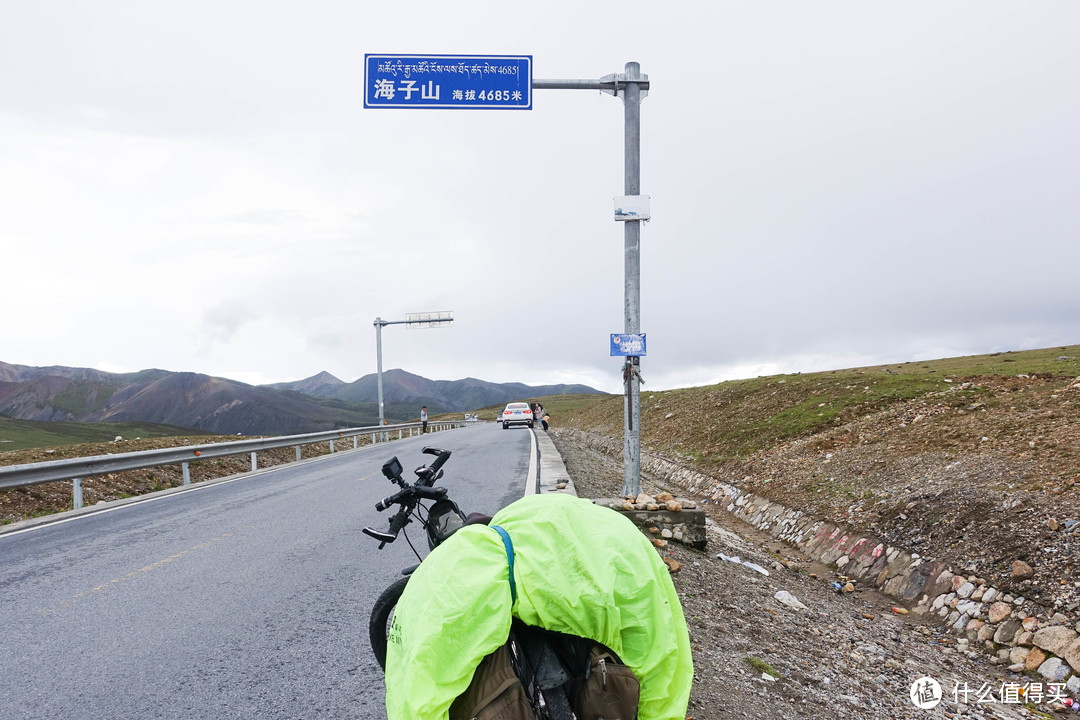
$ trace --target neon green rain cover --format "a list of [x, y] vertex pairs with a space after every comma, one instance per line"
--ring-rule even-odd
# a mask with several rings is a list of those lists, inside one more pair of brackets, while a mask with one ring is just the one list
[[505, 529], [514, 543], [517, 601], [512, 607], [507, 556], [499, 533], [487, 526], [466, 526], [430, 554], [412, 576], [396, 608], [388, 648], [386, 668], [386, 703], [388, 720], [444, 720], [454, 699], [466, 689], [480, 660], [507, 641], [512, 615], [528, 624], [591, 638], [611, 647], [642, 681], [638, 720], [684, 720], [693, 676], [688, 634], [681, 606], [667, 569], [647, 538], [628, 520], [615, 511], [569, 495], [528, 496], [505, 507], [491, 521]]

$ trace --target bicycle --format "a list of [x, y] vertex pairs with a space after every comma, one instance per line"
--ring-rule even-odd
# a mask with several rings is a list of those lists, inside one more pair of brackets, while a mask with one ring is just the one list
[[[446, 540], [455, 532], [468, 524], [487, 524], [492, 517], [476, 513], [466, 516], [454, 501], [449, 500], [447, 489], [433, 486], [444, 474], [442, 468], [452, 451], [425, 446], [421, 452], [437, 457], [430, 465], [418, 467], [414, 472], [418, 479], [410, 484], [403, 479], [401, 463], [396, 456], [382, 465], [382, 474], [402, 489], [378, 502], [375, 509], [381, 513], [395, 506], [399, 509], [391, 518], [387, 532], [365, 527], [363, 532], [380, 542], [379, 549], [394, 541], [414, 519], [424, 527], [430, 551]], [[581, 655], [584, 639], [525, 625], [514, 619], [508, 643], [512, 664], [537, 717], [546, 720], [576, 720], [566, 692], [574, 677], [563, 660]], [[385, 671], [388, 635], [394, 610], [412, 574], [420, 564], [402, 569], [402, 577], [385, 589], [374, 603], [369, 622], [369, 640], [379, 666]], [[405, 532], [407, 543], [422, 563], [423, 558]]]

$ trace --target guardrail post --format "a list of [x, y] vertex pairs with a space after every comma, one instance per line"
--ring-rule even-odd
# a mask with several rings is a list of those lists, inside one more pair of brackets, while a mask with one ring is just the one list
[[402, 431], [399, 427], [398, 432], [398, 439], [401, 440], [402, 438]]
[[296, 460], [298, 463], [301, 459], [301, 446], [296, 444], [295, 449], [296, 456]]
[[353, 449], [357, 449], [358, 447], [358, 440], [356, 435], [352, 436], [353, 445]]
[[257, 453], [253, 451], [251, 454], [251, 470], [254, 471], [257, 469]]
[[333, 454], [335, 451], [335, 444], [333, 439], [330, 439], [329, 444], [330, 449], [330, 453]]
[[372, 433], [371, 436], [371, 443], [372, 445], [376, 444], [376, 433]]
[[73, 509], [79, 509], [83, 507], [83, 497], [82, 478], [72, 478], [72, 485]]
[[191, 482], [190, 477], [190, 470], [188, 462], [182, 462], [183, 485], [190, 485]]

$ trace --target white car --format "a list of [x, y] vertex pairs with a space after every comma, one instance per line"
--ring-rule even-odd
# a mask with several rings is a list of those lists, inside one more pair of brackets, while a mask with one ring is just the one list
[[504, 410], [500, 421], [504, 430], [511, 425], [525, 425], [531, 429], [534, 424], [533, 413], [531, 407], [528, 403], [521, 402], [509, 403]]

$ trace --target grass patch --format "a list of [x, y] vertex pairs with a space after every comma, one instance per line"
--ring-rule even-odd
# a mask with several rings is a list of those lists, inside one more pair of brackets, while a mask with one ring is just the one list
[[[1027, 374], [1047, 378], [1074, 378], [1080, 376], [1080, 345], [809, 373], [795, 373], [730, 381], [701, 387], [640, 393], [642, 445], [661, 451], [671, 451], [701, 467], [713, 467], [747, 458], [777, 445], [817, 434], [910, 401], [925, 401], [926, 405], [962, 409], [981, 401], [991, 404], [1000, 401], [978, 386], [981, 380]], [[622, 437], [623, 398], [619, 395], [587, 395], [539, 399], [553, 416], [555, 427], [571, 425]], [[483, 419], [495, 419], [495, 408]], [[960, 389], [967, 380], [974, 385]]]
[[0, 417], [0, 452], [42, 447], [56, 447], [91, 442], [107, 442], [119, 435], [127, 439], [202, 435], [211, 433], [174, 426], [135, 422], [109, 423], [86, 423], [27, 421]]
[[743, 659], [753, 668], [758, 671], [769, 675], [776, 679], [781, 677], [780, 673], [773, 668], [770, 664], [758, 658], [752, 656], [748, 656]]
[[[536, 402], [540, 403], [551, 417], [553, 425], [558, 425], [558, 419], [588, 411], [600, 403], [615, 401], [622, 407], [622, 396], [616, 396], [605, 394], [594, 394], [590, 393], [534, 397], [525, 397], [519, 401], [531, 404]], [[495, 405], [470, 411], [476, 413], [480, 421], [495, 421], [499, 419], [507, 403]], [[452, 413], [451, 417], [461, 417], [461, 413]]]
[[65, 411], [77, 416], [90, 412], [101, 410], [117, 388], [111, 385], [93, 382], [80, 382], [76, 381], [67, 389], [55, 396], [51, 405], [56, 409]]

